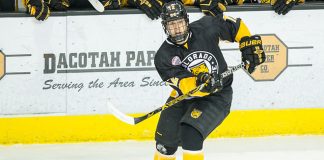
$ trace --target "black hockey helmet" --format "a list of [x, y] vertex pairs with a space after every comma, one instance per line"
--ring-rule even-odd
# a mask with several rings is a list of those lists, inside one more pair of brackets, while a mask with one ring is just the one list
[[[188, 38], [189, 34], [189, 27], [188, 29], [189, 21], [189, 17], [185, 8], [181, 1], [180, 2], [176, 0], [177, 1], [172, 1], [167, 3], [163, 5], [162, 10], [161, 16], [163, 28], [166, 34], [171, 41], [175, 43], [182, 42], [186, 40]], [[168, 30], [167, 29], [167, 23], [171, 21], [178, 20], [180, 19], [184, 19], [186, 23], [186, 26], [187, 30], [182, 34], [181, 35], [171, 36]]]

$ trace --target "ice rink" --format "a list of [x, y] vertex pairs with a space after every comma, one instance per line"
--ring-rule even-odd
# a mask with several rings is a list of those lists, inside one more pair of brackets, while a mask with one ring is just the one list
[[[230, 138], [208, 139], [205, 143], [204, 147], [205, 153], [205, 160], [324, 160], [324, 136], [274, 136], [272, 137], [246, 138]], [[154, 141], [122, 141], [120, 142], [86, 143], [60, 144], [46, 144], [20, 145], [0, 146], [0, 160], [153, 160], [154, 146]], [[181, 160], [181, 148], [179, 148], [176, 159]]]

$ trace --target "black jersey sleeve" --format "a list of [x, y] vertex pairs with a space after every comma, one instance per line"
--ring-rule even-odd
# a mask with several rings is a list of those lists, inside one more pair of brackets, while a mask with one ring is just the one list
[[238, 42], [242, 39], [240, 38], [247, 36], [251, 36], [250, 32], [248, 28], [243, 21], [239, 18], [236, 19], [229, 16], [223, 16], [219, 15], [214, 17], [210, 16], [206, 16], [204, 17], [205, 21], [205, 24], [208, 30], [212, 33], [216, 34], [217, 35], [215, 36], [220, 38], [220, 40], [232, 42]]
[[176, 50], [172, 50], [172, 49], [168, 47], [164, 47], [167, 45], [163, 44], [159, 50], [157, 52], [154, 59], [155, 66], [159, 74], [163, 81], [166, 81], [170, 79], [175, 77], [179, 79], [180, 79], [193, 76], [193, 74], [181, 66], [181, 56], [180, 58], [179, 54], [176, 54]]
[[224, 23], [225, 25], [223, 26], [225, 31], [226, 26], [228, 31], [229, 32], [221, 32], [220, 34], [220, 38], [223, 40], [229, 40], [232, 42], [238, 42], [240, 41], [242, 37], [249, 36], [251, 36], [251, 34], [248, 28], [244, 22], [239, 18], [236, 19], [229, 16], [223, 16]]

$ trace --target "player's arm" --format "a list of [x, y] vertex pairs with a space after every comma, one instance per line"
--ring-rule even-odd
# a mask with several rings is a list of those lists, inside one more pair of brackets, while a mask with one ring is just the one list
[[63, 11], [67, 10], [70, 5], [70, 4], [69, 0], [44, 0], [44, 1], [50, 8], [51, 9], [58, 11]]
[[35, 17], [38, 20], [44, 21], [45, 20], [49, 17], [50, 13], [50, 10], [47, 4], [42, 0], [23, 0], [22, 2], [26, 7], [27, 11], [30, 15]]
[[180, 59], [174, 58], [163, 57], [162, 59], [161, 56], [156, 56], [154, 61], [155, 65], [156, 68], [163, 81], [164, 81], [170, 86], [174, 89], [171, 94], [170, 96], [175, 98], [176, 97], [180, 95], [185, 94], [194, 89], [198, 86], [204, 83], [206, 83], [206, 85], [203, 90], [197, 92], [193, 95], [192, 96], [200, 97], [208, 95], [212, 93], [221, 89], [222, 85], [221, 80], [217, 79], [219, 77], [212, 77], [207, 73], [201, 73], [197, 75], [193, 75], [193, 74], [182, 67], [181, 68], [180, 64], [176, 63], [177, 61], [181, 62]]
[[[265, 54], [263, 50], [261, 37], [258, 35], [251, 35], [250, 31], [245, 23], [240, 19], [235, 19], [231, 17], [225, 16], [224, 16], [222, 20], [220, 17], [218, 17], [220, 29], [218, 33], [220, 38], [220, 39], [225, 40], [232, 42], [238, 42], [239, 44], [240, 51], [242, 52], [242, 61], [246, 64], [245, 69], [250, 73], [254, 72], [255, 68], [259, 65], [265, 61]], [[217, 17], [214, 18], [217, 19]]]
[[284, 15], [288, 13], [294, 6], [298, 4], [303, 3], [306, 1], [304, 0], [271, 0], [271, 4], [276, 13]]
[[[221, 79], [215, 79], [219, 77], [213, 77], [208, 73], [201, 73], [196, 76], [192, 75], [185, 76], [180, 74], [181, 75], [175, 75], [172, 77], [168, 78], [164, 80], [167, 84], [173, 88], [174, 90], [172, 91], [170, 96], [174, 98], [180, 95], [185, 94], [186, 94], [197, 87], [198, 86], [205, 83], [207, 85], [201, 90], [190, 96], [201, 97], [205, 96], [222, 89], [222, 83]], [[181, 70], [184, 70], [180, 72], [187, 72], [188, 74], [192, 74], [190, 72], [183, 69]], [[157, 69], [161, 76], [161, 74], [163, 71], [157, 68]], [[175, 70], [173, 69], [168, 69], [169, 72], [173, 72]], [[187, 74], [185, 73], [184, 73], [182, 74]]]
[[47, 19], [50, 15], [51, 10], [62, 11], [66, 10], [69, 6], [70, 5], [69, 0], [22, 0], [23, 3], [26, 7], [28, 13], [33, 16], [38, 20], [40, 20], [42, 21]]
[[[154, 62], [157, 70], [159, 74], [163, 81], [165, 81], [169, 86], [173, 88], [173, 91], [172, 91], [170, 96], [175, 98], [176, 97], [180, 95], [185, 94], [192, 90], [192, 89], [196, 88], [196, 77], [190, 72], [186, 70], [182, 67], [180, 65], [181, 60], [177, 57], [172, 57], [174, 58], [162, 55], [156, 54]], [[203, 96], [208, 94], [204, 94], [200, 93], [201, 94], [197, 96]]]
[[239, 18], [236, 19], [232, 17], [228, 16], [224, 16], [218, 15], [220, 16], [212, 17], [206, 17], [207, 21], [204, 23], [209, 23], [211, 24], [207, 27], [210, 28], [212, 28], [212, 33], [215, 33], [217, 38], [218, 36], [220, 39], [220, 40], [232, 42], [240, 42], [240, 41], [243, 37], [250, 36], [251, 36], [250, 30], [244, 22], [244, 21]]
[[162, 0], [103, 0], [102, 3], [104, 5], [105, 9], [111, 10], [115, 9], [119, 9], [123, 7], [135, 7], [143, 11], [147, 16], [153, 20], [158, 18], [161, 13], [162, 8], [163, 4], [164, 1]]
[[[305, 3], [305, 0], [262, 0], [257, 2], [258, 3], [264, 3], [271, 4], [272, 8], [274, 9], [276, 13], [284, 15], [286, 14], [296, 5]], [[255, 1], [251, 1], [252, 4]]]
[[109, 10], [113, 10], [122, 8], [122, 7], [127, 5], [127, 0], [103, 0], [102, 3], [103, 4], [105, 9]]
[[125, 0], [127, 1], [121, 0], [124, 1], [122, 2], [127, 4], [127, 6], [134, 7], [136, 7], [144, 12], [147, 16], [153, 20], [156, 19], [158, 19], [162, 11], [163, 1], [164, 0]]
[[215, 15], [221, 14], [227, 10], [226, 6], [228, 5], [232, 5], [243, 4], [243, 0], [182, 0], [182, 2], [186, 5], [192, 5], [200, 7], [201, 11], [206, 15], [217, 16]]

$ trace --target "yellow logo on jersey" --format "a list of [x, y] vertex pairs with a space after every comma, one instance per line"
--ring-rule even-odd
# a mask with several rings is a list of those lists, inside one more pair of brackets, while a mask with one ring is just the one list
[[197, 109], [195, 107], [191, 113], [191, 117], [195, 119], [199, 118], [202, 113], [203, 112]]
[[206, 72], [204, 73], [209, 73], [209, 69], [208, 68], [204, 62], [204, 61], [201, 62], [191, 67], [190, 68], [191, 72], [195, 75], [197, 76], [199, 73], [204, 72], [202, 73]]

